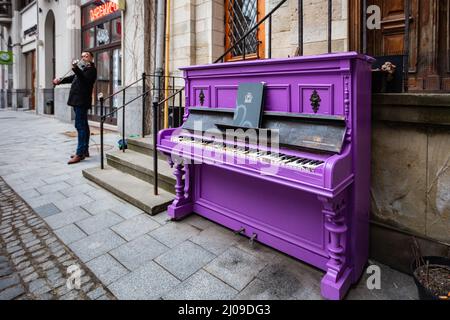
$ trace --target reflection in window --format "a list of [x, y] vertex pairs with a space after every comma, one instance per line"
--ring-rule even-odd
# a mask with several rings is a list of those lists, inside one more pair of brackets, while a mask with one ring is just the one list
[[94, 28], [91, 28], [83, 32], [83, 48], [86, 49], [93, 48], [95, 44], [95, 33]]
[[120, 41], [121, 41], [122, 29], [121, 20], [120, 18], [112, 21], [111, 40], [111, 42]]
[[[113, 49], [112, 73], [113, 79], [112, 83], [113, 87], [113, 92], [115, 92], [119, 91], [121, 86], [122, 86], [122, 57], [121, 50], [119, 49], [115, 49], [114, 51]], [[117, 95], [114, 99], [113, 103], [113, 107], [118, 107], [120, 103], [120, 97]]]
[[105, 45], [110, 43], [110, 36], [109, 29], [110, 23], [108, 22], [106, 23], [104, 23], [97, 26], [97, 46]]

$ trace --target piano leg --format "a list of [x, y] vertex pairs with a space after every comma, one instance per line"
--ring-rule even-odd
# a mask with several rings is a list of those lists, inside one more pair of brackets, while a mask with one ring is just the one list
[[347, 252], [346, 237], [348, 229], [346, 222], [346, 213], [345, 194], [333, 199], [324, 197], [318, 197], [323, 205], [323, 213], [325, 216], [325, 227], [329, 234], [329, 238], [327, 244], [327, 249], [330, 258], [327, 266], [328, 268], [327, 273], [322, 280], [321, 287], [322, 295], [326, 298], [332, 300], [340, 300], [344, 298], [348, 290], [352, 284], [352, 274], [353, 270], [348, 265], [346, 260]]
[[182, 164], [175, 164], [174, 166], [172, 162], [172, 167], [175, 167], [174, 174], [176, 178], [176, 183], [175, 188], [176, 194], [174, 202], [168, 208], [168, 213], [170, 217], [174, 220], [179, 220], [191, 214], [193, 210], [192, 198], [190, 185], [192, 180], [191, 177], [191, 170], [190, 166]]

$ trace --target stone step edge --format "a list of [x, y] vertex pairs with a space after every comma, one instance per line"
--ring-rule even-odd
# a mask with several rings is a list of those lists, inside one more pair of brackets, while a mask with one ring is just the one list
[[[151, 207], [140, 200], [133, 197], [121, 191], [113, 185], [109, 183], [104, 181], [95, 175], [100, 169], [98, 168], [90, 168], [92, 169], [87, 169], [82, 172], [85, 178], [91, 181], [120, 198], [140, 209], [152, 216], [156, 215], [166, 210], [169, 205], [173, 202], [173, 199], [169, 201], [164, 202], [157, 206]], [[149, 195], [153, 190], [153, 184], [147, 183], [149, 187]], [[118, 170], [110, 168], [105, 168], [105, 170], [115, 170], [119, 172]], [[131, 177], [138, 180], [142, 183], [146, 183], [137, 178], [130, 176]]]
[[[120, 157], [118, 152], [108, 153], [106, 155], [108, 165], [109, 165], [119, 170], [121, 169], [114, 166], [117, 164], [126, 167], [131, 170], [135, 171], [154, 179], [154, 173], [152, 163], [153, 165], [153, 157], [145, 155], [135, 151], [140, 156], [148, 158], [150, 166], [147, 168], [137, 164], [131, 162]], [[170, 176], [160, 171], [159, 170], [158, 177], [158, 181], [169, 184], [175, 187], [176, 181], [175, 177], [171, 174]], [[146, 180], [144, 180], [137, 176], [132, 174], [133, 176], [146, 182], [149, 182]], [[161, 163], [161, 160], [158, 162]]]

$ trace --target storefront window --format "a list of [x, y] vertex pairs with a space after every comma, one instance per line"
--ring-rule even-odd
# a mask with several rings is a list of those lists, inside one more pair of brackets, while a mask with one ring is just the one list
[[[112, 73], [113, 81], [112, 79], [113, 88], [113, 92], [117, 92], [121, 88], [122, 84], [122, 58], [121, 51], [120, 49], [117, 49], [113, 50], [113, 61], [112, 65], [113, 65]], [[113, 107], [115, 107], [115, 108], [119, 107], [120, 102], [118, 96], [116, 96], [113, 103]]]
[[96, 27], [97, 33], [96, 35], [97, 39], [97, 46], [99, 46], [106, 45], [110, 43], [110, 34], [109, 30], [110, 28], [110, 24], [108, 21], [107, 23], [103, 23], [99, 25]]
[[121, 41], [122, 29], [121, 21], [120, 18], [112, 21], [111, 38], [111, 40], [112, 42]]
[[88, 49], [93, 48], [95, 45], [95, 29], [93, 28], [91, 28], [83, 32], [83, 48]]
[[110, 53], [109, 51], [105, 51], [97, 54], [97, 68], [98, 76], [97, 81], [98, 91], [104, 93], [102, 94], [106, 97], [110, 95], [109, 85], [110, 79]]
[[[82, 25], [82, 50], [89, 51], [94, 53], [98, 76], [93, 95], [94, 100], [93, 107], [90, 113], [90, 120], [96, 121], [100, 121], [100, 116], [102, 111], [97, 97], [100, 92], [104, 97], [108, 97], [113, 93], [119, 91], [122, 85], [122, 58], [121, 53], [122, 23], [121, 12], [115, 2], [106, 0], [96, 1], [84, 0], [82, 3], [82, 11], [81, 15]], [[120, 101], [116, 99], [107, 99], [105, 103], [104, 115], [112, 112], [115, 107], [119, 107], [122, 102], [120, 97]], [[106, 118], [106, 123], [115, 125], [117, 123], [116, 114]]]

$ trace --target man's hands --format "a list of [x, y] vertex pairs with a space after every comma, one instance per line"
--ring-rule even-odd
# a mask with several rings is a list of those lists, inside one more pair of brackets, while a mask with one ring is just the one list
[[60, 84], [61, 83], [61, 79], [55, 78], [53, 81], [53, 83], [55, 86]]

